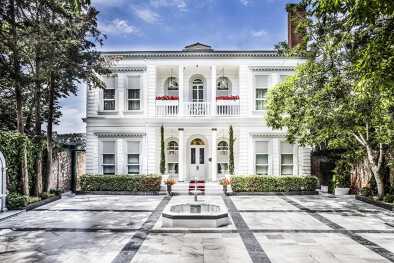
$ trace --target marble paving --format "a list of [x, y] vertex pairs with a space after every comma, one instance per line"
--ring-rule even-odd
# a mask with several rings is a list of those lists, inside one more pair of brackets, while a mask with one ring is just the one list
[[183, 195], [171, 197], [151, 196], [78, 195], [73, 197], [67, 197], [30, 211], [21, 213], [9, 218], [0, 219], [0, 262], [57, 262], [159, 263], [175, 262], [186, 263], [202, 262], [200, 263], [280, 263], [285, 262], [344, 263], [394, 262], [394, 213], [356, 200], [351, 197], [335, 198], [331, 196], [236, 196], [228, 197], [217, 195], [198, 196], [202, 202], [212, 202], [228, 209], [231, 220], [230, 226], [212, 229], [166, 228], [161, 227], [161, 213], [166, 206], [179, 203], [193, 201], [193, 196]]
[[344, 235], [335, 233], [322, 233], [318, 234], [312, 233], [283, 233], [271, 234], [255, 233], [256, 237], [265, 250], [272, 263], [313, 263], [317, 262], [322, 263], [351, 263], [355, 262], [360, 263], [385, 263], [390, 261], [375, 253], [371, 253], [369, 249], [361, 245]]
[[204, 234], [176, 233], [174, 234], [153, 234], [149, 235], [138, 252], [132, 263], [157, 263], [166, 262], [189, 263], [245, 263], [252, 263], [247, 251], [239, 235], [231, 233], [208, 233]]

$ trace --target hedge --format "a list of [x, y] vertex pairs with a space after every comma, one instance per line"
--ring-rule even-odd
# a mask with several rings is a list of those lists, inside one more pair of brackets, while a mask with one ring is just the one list
[[80, 179], [80, 187], [83, 192], [96, 191], [118, 191], [141, 192], [159, 192], [162, 178], [161, 176], [149, 175], [146, 176], [142, 175], [83, 175]]
[[317, 177], [311, 176], [232, 176], [231, 179], [231, 185], [233, 192], [283, 192], [306, 191], [315, 191], [318, 181]]

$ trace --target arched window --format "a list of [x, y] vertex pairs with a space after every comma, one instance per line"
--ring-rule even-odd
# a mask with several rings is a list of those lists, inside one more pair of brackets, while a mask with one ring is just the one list
[[217, 146], [217, 150], [220, 151], [228, 151], [229, 147], [228, 149], [228, 143], [225, 141], [220, 141]]
[[170, 141], [167, 146], [167, 149], [169, 152], [174, 151], [172, 152], [178, 151], [178, 143], [175, 141]]
[[166, 83], [165, 81], [165, 86], [169, 91], [172, 90], [178, 90], [178, 82], [176, 78], [171, 76], [172, 77], [167, 78]]
[[191, 141], [191, 145], [205, 145], [205, 143], [200, 138], [196, 138]]
[[228, 173], [229, 153], [229, 146], [227, 142], [225, 141], [220, 141], [217, 145], [217, 173], [222, 175]]

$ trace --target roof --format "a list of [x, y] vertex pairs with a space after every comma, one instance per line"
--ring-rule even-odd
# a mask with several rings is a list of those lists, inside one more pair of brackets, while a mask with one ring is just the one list
[[214, 50], [211, 46], [197, 42], [190, 45], [185, 46], [183, 50], [151, 50], [139, 51], [135, 50], [129, 51], [104, 51], [100, 53], [104, 56], [113, 57], [143, 58], [180, 58], [185, 57], [189, 58], [220, 57], [224, 58], [229, 57], [253, 57], [257, 58], [262, 57], [286, 57], [282, 55], [279, 55], [276, 50]]

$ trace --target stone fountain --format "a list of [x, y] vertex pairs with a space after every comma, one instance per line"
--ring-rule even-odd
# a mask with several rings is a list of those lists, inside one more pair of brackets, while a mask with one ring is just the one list
[[[194, 192], [194, 202], [189, 202], [171, 205], [167, 206], [164, 210], [162, 214], [162, 226], [165, 227], [197, 228], [214, 228], [228, 225], [230, 222], [227, 209], [224, 207], [216, 204], [206, 203], [203, 200], [199, 201], [197, 197], [197, 183], [195, 183]], [[197, 178], [195, 178], [195, 182], [197, 182]]]

